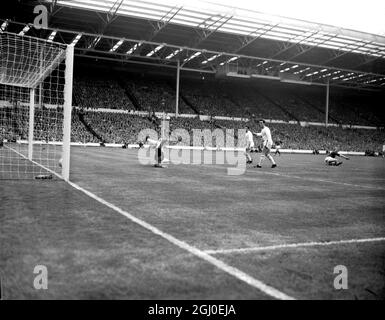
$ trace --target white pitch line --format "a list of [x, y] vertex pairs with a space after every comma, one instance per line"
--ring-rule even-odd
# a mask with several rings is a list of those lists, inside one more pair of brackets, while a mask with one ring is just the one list
[[[278, 176], [288, 178], [298, 179], [306, 181], [326, 183], [334, 184], [352, 187], [362, 188], [385, 191], [385, 189], [380, 187], [363, 185], [348, 183], [329, 180], [314, 178], [309, 178], [292, 175], [283, 174], [278, 172], [257, 171], [255, 170], [247, 170], [250, 167], [246, 167], [246, 170], [245, 172], [249, 172], [253, 174], [264, 174]], [[215, 168], [225, 170], [227, 167], [214, 164], [196, 163], [181, 163], [181, 165], [192, 165], [196, 166], [198, 165], [210, 168]], [[137, 158], [137, 160], [149, 160], [146, 158]], [[168, 163], [172, 165], [172, 162]], [[235, 176], [230, 176], [233, 177], [237, 177]], [[279, 171], [279, 166], [278, 169]]]
[[342, 182], [338, 182], [329, 180], [314, 178], [307, 178], [298, 176], [290, 175], [283, 174], [275, 172], [255, 171], [251, 171], [261, 173], [290, 178], [298, 179], [307, 181], [320, 182], [336, 184], [341, 185], [365, 188], [385, 191], [385, 189], [380, 187], [372, 186], [361, 185], [349, 183]]
[[[278, 176], [288, 178], [298, 179], [306, 181], [317, 182], [327, 183], [340, 185], [354, 187], [370, 189], [377, 190], [385, 191], [385, 189], [380, 187], [363, 185], [348, 183], [329, 180], [314, 178], [309, 178], [292, 175], [284, 174], [277, 172], [255, 171], [257, 170], [247, 170], [248, 168], [247, 166], [245, 172], [249, 172], [255, 174], [264, 174]], [[197, 164], [192, 163], [192, 165], [200, 165], [205, 167], [221, 169], [225, 169], [228, 167], [221, 166], [214, 164], [197, 163]]]
[[[244, 173], [249, 172], [253, 174], [264, 174], [277, 176], [281, 177], [297, 179], [307, 181], [316, 182], [327, 183], [346, 186], [353, 187], [368, 189], [385, 191], [385, 189], [380, 187], [363, 185], [349, 183], [333, 181], [329, 180], [314, 178], [309, 178], [291, 175], [284, 174], [276, 172], [271, 172], [251, 170], [246, 170], [249, 168], [246, 168]], [[197, 166], [198, 165], [209, 168], [213, 168], [225, 170], [225, 169], [229, 167], [226, 167], [213, 164], [196, 163], [186, 164], [182, 163], [182, 165], [193, 165]], [[231, 177], [240, 177], [238, 176], [228, 176]], [[169, 163], [167, 164], [173, 164], [171, 163], [173, 162]]]
[[[238, 279], [259, 290], [265, 294], [274, 298], [282, 300], [294, 300], [296, 299], [272, 287], [236, 268], [231, 266], [199, 249], [184, 242], [144, 221], [132, 215], [111, 203], [101, 198], [89, 191], [70, 181], [67, 181], [69, 185], [93, 199], [124, 216], [133, 222], [153, 233], [165, 239], [171, 243], [185, 250], [211, 264], [221, 270]], [[61, 178], [61, 176], [51, 170], [36, 162], [32, 161], [35, 164], [51, 172]], [[11, 148], [9, 148], [24, 158], [28, 159], [26, 156]]]
[[[250, 168], [246, 168], [246, 171], [255, 174], [262, 174], [278, 176], [288, 178], [298, 179], [306, 181], [317, 182], [328, 183], [347, 186], [353, 187], [364, 188], [368, 189], [385, 191], [385, 189], [380, 187], [372, 186], [361, 185], [334, 181], [322, 179], [313, 178], [309, 178], [291, 175], [284, 174], [276, 172], [272, 172], [252, 170], [247, 170]], [[209, 167], [213, 167], [219, 169], [226, 169], [226, 167], [216, 165], [202, 164], [201, 163], [202, 166]], [[279, 170], [279, 166], [278, 168], [273, 170]], [[238, 177], [236, 176], [230, 176], [233, 177]]]
[[14, 152], [20, 156], [36, 165], [53, 174], [57, 176], [58, 178], [63, 179], [63, 177], [59, 174], [52, 170], [48, 168], [43, 165], [40, 164], [35, 161], [31, 160], [26, 156], [14, 149], [10, 147], [6, 146], [3, 146], [6, 148]]
[[[352, 187], [362, 188], [385, 191], [385, 189], [380, 187], [363, 185], [348, 183], [329, 180], [314, 178], [309, 178], [292, 175], [284, 174], [277, 172], [272, 172], [252, 170], [247, 170], [250, 168], [248, 167], [244, 168], [246, 169], [245, 173], [249, 172], [253, 174], [262, 174], [278, 176], [288, 178], [298, 179], [306, 181], [317, 182], [334, 184]], [[204, 167], [220, 169], [226, 169], [227, 167], [214, 164], [196, 163], [197, 164], [191, 163], [191, 165], [200, 165]], [[230, 176], [233, 177], [237, 177], [235, 176]], [[279, 166], [278, 169], [279, 171]]]
[[211, 250], [205, 250], [204, 252], [211, 255], [216, 254], [245, 253], [263, 251], [267, 251], [280, 249], [293, 248], [307, 247], [318, 246], [325, 246], [345, 244], [360, 243], [376, 242], [385, 241], [385, 237], [380, 237], [376, 238], [359, 239], [341, 240], [336, 241], [314, 242], [310, 242], [300, 243], [286, 244], [267, 246], [261, 247], [239, 248], [233, 249]]
[[231, 266], [201, 250], [184, 242], [144, 221], [134, 216], [85, 189], [74, 183], [69, 181], [69, 184], [76, 189], [111, 209], [119, 213], [135, 223], [155, 234], [165, 239], [176, 246], [177, 246], [204, 260], [232, 276], [242, 281], [268, 295], [274, 298], [284, 300], [294, 300], [294, 298], [272, 287], [267, 285], [259, 280], [234, 267]]

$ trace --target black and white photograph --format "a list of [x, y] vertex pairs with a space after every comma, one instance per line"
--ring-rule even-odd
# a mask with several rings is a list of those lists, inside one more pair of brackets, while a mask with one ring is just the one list
[[8, 300], [124, 300], [141, 315], [130, 319], [256, 319], [246, 315], [246, 309], [268, 300], [385, 300], [385, 1], [381, 0], [252, 0], [7, 0], [0, 3], [0, 301], [0, 305]]

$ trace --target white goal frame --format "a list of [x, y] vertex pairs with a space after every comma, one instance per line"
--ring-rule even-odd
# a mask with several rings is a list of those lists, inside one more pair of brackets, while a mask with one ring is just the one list
[[[27, 154], [24, 155], [14, 150], [21, 157], [57, 176], [65, 181], [69, 181], [70, 171], [70, 152], [71, 130], [72, 97], [74, 53], [74, 45], [55, 42], [39, 38], [7, 32], [1, 32], [0, 36], [3, 36], [6, 40], [15, 38], [23, 44], [28, 41], [30, 43], [34, 41], [39, 49], [41, 43], [45, 43], [50, 46], [58, 45], [62, 53], [47, 62], [43, 68], [43, 57], [45, 46], [42, 47], [39, 60], [35, 58], [33, 61], [34, 65], [26, 67], [26, 72], [18, 80], [17, 73], [12, 68], [18, 69], [17, 65], [21, 61], [6, 61], [0, 64], [0, 84], [15, 89], [29, 89], [29, 106], [26, 105], [29, 114], [28, 119], [28, 143]], [[61, 170], [61, 174], [50, 169], [38, 161], [34, 161], [34, 150], [33, 146], [37, 143], [34, 139], [36, 101], [35, 100], [35, 91], [40, 89], [39, 104], [41, 103], [41, 88], [46, 78], [49, 77], [54, 70], [54, 66], [61, 63], [65, 63], [64, 78], [64, 89], [59, 92], [63, 92], [63, 104], [59, 106], [63, 108], [63, 131], [62, 142], [58, 141], [54, 142], [57, 145], [62, 145], [62, 149], [60, 162]], [[8, 52], [2, 50], [0, 58], [3, 59], [8, 56]], [[11, 44], [7, 49], [11, 51]], [[26, 76], [29, 81], [24, 81]], [[19, 60], [23, 61], [23, 57]]]
[[68, 45], [66, 51], [66, 56], [65, 61], [66, 65], [65, 74], [64, 99], [63, 110], [63, 135], [62, 168], [62, 176], [65, 181], [69, 181], [70, 165], [70, 151], [71, 129], [71, 123], [72, 101], [73, 77], [74, 45]]

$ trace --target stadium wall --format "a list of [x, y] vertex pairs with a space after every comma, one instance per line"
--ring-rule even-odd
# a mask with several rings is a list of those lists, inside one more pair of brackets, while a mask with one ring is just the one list
[[[129, 149], [138, 149], [140, 145], [136, 144], [129, 144], [125, 145], [123, 144], [105, 143], [102, 147], [100, 143], [89, 143], [71, 142], [70, 146], [77, 147], [96, 147], [119, 148], [123, 148], [124, 145]], [[195, 146], [166, 146], [170, 149], [190, 150], [213, 151], [237, 151], [244, 152], [246, 148], [227, 148]], [[281, 149], [279, 150], [281, 153], [294, 154], [312, 154], [315, 152], [313, 150], [297, 149]], [[339, 151], [339, 153], [352, 156], [365, 156], [365, 152], [343, 151]], [[45, 145], [48, 143], [44, 141], [34, 141], [33, 144], [40, 145]], [[49, 145], [54, 145], [61, 146], [63, 142], [48, 142]], [[17, 140], [16, 143], [23, 144], [28, 144], [28, 140]], [[326, 154], [329, 152], [325, 150], [318, 150], [319, 154]], [[271, 152], [274, 153], [277, 149], [272, 149]], [[145, 147], [149, 147], [146, 144]]]

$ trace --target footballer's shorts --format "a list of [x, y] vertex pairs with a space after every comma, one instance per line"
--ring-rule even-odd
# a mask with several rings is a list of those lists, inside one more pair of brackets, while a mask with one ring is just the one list
[[246, 147], [246, 151], [249, 151], [255, 147], [254, 142], [247, 142]]
[[267, 141], [263, 143], [263, 154], [264, 152], [266, 156], [267, 155], [271, 152], [272, 144], [273, 143], [270, 143]]
[[157, 163], [161, 163], [164, 157], [164, 155], [162, 151], [162, 148], [160, 147], [158, 148], [156, 148], [155, 156], [155, 160]]
[[329, 165], [332, 165], [338, 163], [338, 160], [332, 157], [329, 156], [325, 158], [325, 163]]

